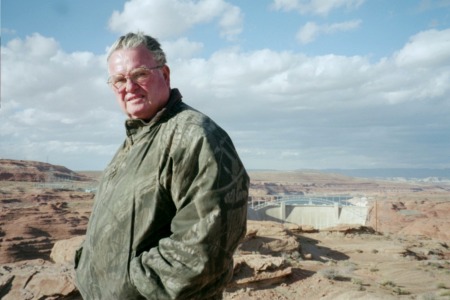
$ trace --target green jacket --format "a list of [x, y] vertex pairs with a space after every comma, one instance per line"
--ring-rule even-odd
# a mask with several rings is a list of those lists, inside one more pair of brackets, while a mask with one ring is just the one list
[[246, 221], [249, 178], [228, 135], [210, 119], [182, 102], [178, 89], [173, 89], [167, 106], [148, 123], [134, 119], [126, 120], [127, 138], [105, 171], [97, 192], [84, 243], [77, 253], [75, 261], [77, 285], [84, 299], [220, 299], [224, 288], [232, 276], [233, 268], [233, 253], [246, 231]]

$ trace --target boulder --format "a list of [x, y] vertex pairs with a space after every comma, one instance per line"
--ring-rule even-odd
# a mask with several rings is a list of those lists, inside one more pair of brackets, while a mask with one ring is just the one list
[[50, 257], [55, 263], [62, 264], [73, 264], [74, 262], [75, 252], [80, 246], [84, 240], [86, 236], [82, 235], [81, 236], [77, 236], [73, 238], [64, 240], [57, 241], [54, 245], [51, 252]]
[[264, 285], [271, 284], [282, 281], [286, 277], [292, 274], [292, 268], [289, 267], [285, 259], [281, 257], [276, 257], [264, 255], [254, 254], [252, 255], [244, 255], [235, 258], [234, 265], [234, 273], [233, 280], [230, 284], [230, 287], [252, 285], [256, 284], [259, 285], [263, 284]]
[[74, 269], [66, 265], [55, 264], [41, 259], [36, 259], [10, 264], [6, 264], [0, 267], [0, 298], [4, 300], [29, 299], [70, 299], [75, 300], [82, 299], [74, 284]]
[[247, 253], [256, 252], [263, 255], [276, 255], [289, 254], [300, 251], [300, 244], [297, 239], [297, 237], [293, 235], [291, 231], [279, 223], [270, 221], [256, 221], [248, 220], [247, 225], [247, 234], [242, 244], [238, 248], [238, 252], [243, 254]]

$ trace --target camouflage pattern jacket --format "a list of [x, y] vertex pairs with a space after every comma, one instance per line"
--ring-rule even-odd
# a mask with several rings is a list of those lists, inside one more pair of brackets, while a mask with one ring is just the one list
[[97, 192], [84, 243], [77, 253], [75, 260], [77, 285], [84, 299], [220, 299], [224, 288], [232, 276], [233, 268], [232, 254], [245, 234], [249, 178], [228, 135], [210, 119], [182, 102], [178, 89], [173, 89], [168, 104], [148, 123], [134, 119], [126, 120], [127, 138], [105, 171]]

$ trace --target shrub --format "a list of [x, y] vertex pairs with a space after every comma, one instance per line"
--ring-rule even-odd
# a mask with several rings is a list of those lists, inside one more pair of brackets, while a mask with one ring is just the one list
[[381, 286], [388, 287], [396, 287], [396, 285], [393, 281], [387, 280], [385, 280], [379, 284], [383, 285]]
[[335, 280], [338, 276], [339, 278], [339, 273], [336, 269], [332, 268], [325, 268], [327, 269], [323, 269], [318, 272], [322, 277], [332, 280]]
[[443, 283], [438, 283], [437, 286], [438, 289], [448, 289], [448, 287]]

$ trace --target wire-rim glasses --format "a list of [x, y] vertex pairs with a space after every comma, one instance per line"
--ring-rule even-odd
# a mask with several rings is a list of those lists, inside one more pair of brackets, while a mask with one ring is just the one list
[[125, 87], [127, 83], [127, 79], [130, 79], [133, 83], [141, 85], [147, 82], [151, 75], [153, 70], [161, 68], [163, 66], [159, 65], [151, 68], [145, 67], [141, 67], [131, 70], [128, 75], [112, 75], [108, 78], [107, 83], [116, 89], [119, 90]]

